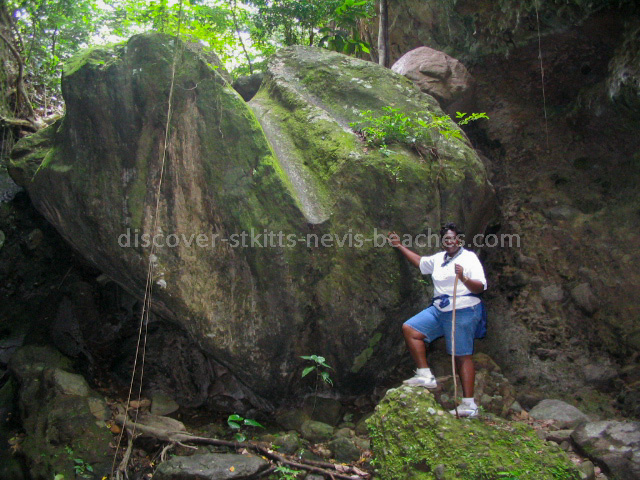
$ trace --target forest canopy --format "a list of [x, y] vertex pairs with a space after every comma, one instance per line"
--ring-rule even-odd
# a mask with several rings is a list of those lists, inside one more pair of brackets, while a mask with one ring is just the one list
[[13, 59], [19, 63], [34, 107], [43, 116], [60, 106], [59, 89], [60, 75], [64, 61], [81, 49], [94, 45], [122, 42], [138, 32], [155, 31], [174, 35], [179, 32], [183, 40], [198, 44], [203, 52], [214, 51], [234, 77], [261, 70], [268, 56], [281, 46], [292, 45], [314, 45], [349, 54], [369, 54], [371, 45], [361, 38], [362, 22], [375, 14], [375, 0], [323, 0], [311, 2], [302, 2], [294, 0], [2, 0], [0, 26], [3, 48], [9, 48]]

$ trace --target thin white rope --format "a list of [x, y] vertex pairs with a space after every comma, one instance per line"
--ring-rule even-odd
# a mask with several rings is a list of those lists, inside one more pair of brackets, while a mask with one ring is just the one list
[[[149, 314], [151, 305], [153, 286], [153, 271], [155, 267], [155, 243], [152, 242], [147, 271], [147, 275], [142, 309], [132, 375], [129, 389], [122, 428], [117, 443], [111, 470], [111, 478], [113, 478], [116, 460], [126, 426], [136, 374], [141, 342], [142, 342], [142, 353], [138, 397], [138, 405], [141, 399], [148, 331]], [[160, 204], [160, 197], [169, 142], [169, 131], [172, 112], [176, 69], [178, 54], [179, 39], [182, 19], [182, 8], [184, 3], [180, 0], [177, 33], [174, 45], [174, 54], [171, 73], [171, 81], [168, 102], [167, 119], [165, 129], [164, 143], [162, 152], [161, 165], [158, 185], [156, 189], [156, 202], [153, 220], [152, 232], [156, 232], [158, 225], [158, 215]], [[140, 406], [138, 406], [133, 423], [132, 438], [134, 438]]]
[[451, 337], [452, 347], [452, 373], [454, 385], [454, 407], [455, 413], [457, 418], [459, 418], [457, 402], [457, 382], [455, 361], [456, 347], [455, 341], [456, 321], [456, 300], [457, 294], [458, 276], [456, 275], [454, 282], [453, 294], [452, 317]]
[[544, 74], [544, 70], [542, 57], [541, 40], [540, 25], [538, 8], [536, 3], [534, 2], [535, 11], [536, 13], [537, 27], [539, 55], [538, 55], [540, 63], [541, 79], [542, 90], [543, 100], [543, 105], [545, 124], [545, 129], [547, 150], [550, 150], [549, 137], [548, 124], [546, 104], [546, 98], [544, 81], [545, 79]]

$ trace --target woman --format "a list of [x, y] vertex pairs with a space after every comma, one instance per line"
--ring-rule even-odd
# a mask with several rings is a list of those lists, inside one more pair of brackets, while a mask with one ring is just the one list
[[426, 356], [426, 344], [444, 335], [448, 354], [452, 354], [451, 329], [452, 319], [454, 279], [458, 278], [456, 301], [455, 361], [457, 370], [462, 382], [463, 399], [458, 411], [459, 416], [473, 417], [477, 415], [478, 409], [473, 397], [474, 393], [475, 369], [472, 358], [474, 340], [477, 328], [482, 318], [482, 302], [476, 295], [485, 290], [487, 285], [483, 268], [475, 253], [463, 248], [461, 238], [462, 232], [454, 223], [448, 223], [440, 230], [444, 251], [431, 256], [422, 257], [401, 244], [398, 235], [394, 233], [389, 234], [389, 239], [392, 246], [396, 248], [414, 265], [419, 268], [422, 274], [431, 274], [434, 286], [434, 299], [430, 306], [405, 322], [402, 327], [404, 338], [410, 354], [417, 367], [416, 376], [404, 381], [405, 384], [432, 388], [437, 386], [435, 377], [428, 366]]

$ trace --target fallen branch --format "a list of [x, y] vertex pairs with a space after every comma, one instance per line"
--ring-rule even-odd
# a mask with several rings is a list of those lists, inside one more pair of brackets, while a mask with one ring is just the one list
[[37, 128], [32, 121], [22, 119], [10, 118], [0, 116], [0, 124], [7, 126], [14, 127], [18, 127], [27, 128], [36, 132]]
[[[184, 431], [171, 431], [146, 425], [139, 423], [135, 424], [128, 418], [125, 425], [125, 415], [116, 415], [115, 420], [119, 425], [123, 425], [129, 432], [134, 430], [142, 436], [149, 436], [165, 442], [180, 444], [188, 443], [229, 447], [235, 449], [243, 448], [257, 452], [270, 460], [284, 464], [291, 467], [319, 474], [332, 479], [350, 480], [367, 478], [360, 469], [356, 471], [353, 467], [322, 462], [316, 462], [304, 460], [294, 461], [274, 452], [266, 447], [246, 442], [234, 442], [205, 437], [197, 436]], [[333, 471], [328, 470], [331, 467]]]

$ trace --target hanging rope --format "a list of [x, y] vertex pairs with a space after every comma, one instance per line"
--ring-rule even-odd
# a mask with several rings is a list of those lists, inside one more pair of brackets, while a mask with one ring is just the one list
[[[117, 443], [111, 470], [111, 479], [113, 480], [116, 461], [126, 426], [136, 374], [138, 361], [141, 351], [141, 363], [137, 402], [141, 401], [148, 330], [149, 315], [152, 300], [153, 282], [153, 273], [156, 261], [155, 248], [155, 242], [152, 242], [149, 258], [144, 296], [133, 368], [125, 410], [124, 421]], [[160, 203], [160, 197], [169, 142], [169, 130], [172, 113], [176, 68], [178, 56], [178, 50], [181, 27], [183, 2], [180, 0], [179, 7], [177, 32], [174, 47], [174, 53], [171, 71], [171, 79], [168, 103], [167, 116], [158, 185], [156, 189], [156, 201], [153, 219], [152, 232], [156, 232], [158, 227], [158, 215]], [[129, 455], [125, 454], [116, 474], [117, 480], [122, 478], [121, 473], [125, 470]], [[141, 408], [137, 407], [135, 415], [134, 424], [131, 434], [131, 441], [134, 437], [138, 413]]]
[[538, 8], [536, 3], [534, 1], [534, 5], [536, 14], [537, 26], [539, 55], [538, 57], [540, 62], [541, 80], [543, 99], [543, 108], [544, 112], [545, 126], [546, 140], [547, 150], [550, 150], [549, 138], [548, 123], [546, 105], [546, 98], [544, 81], [545, 79], [544, 74], [544, 70], [542, 58], [541, 40], [540, 25]]
[[456, 418], [460, 418], [458, 413], [457, 402], [457, 382], [455, 360], [456, 347], [455, 342], [456, 318], [456, 301], [457, 293], [458, 277], [456, 274], [454, 282], [453, 296], [452, 309], [452, 325], [451, 330], [452, 352], [452, 373], [454, 385], [454, 407]]

